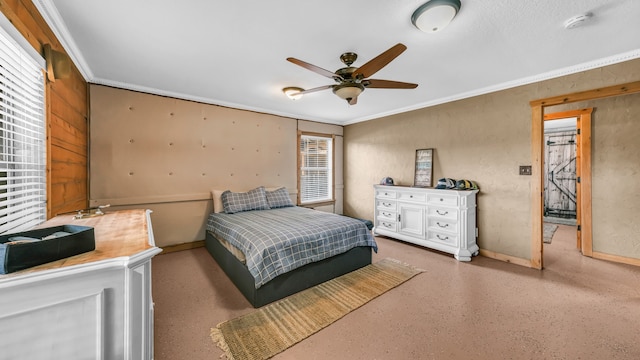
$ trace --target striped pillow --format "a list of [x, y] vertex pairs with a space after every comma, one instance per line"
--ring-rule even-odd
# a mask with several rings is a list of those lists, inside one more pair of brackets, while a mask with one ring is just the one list
[[265, 210], [270, 208], [267, 202], [264, 186], [261, 186], [257, 188], [244, 193], [237, 193], [227, 190], [223, 192], [221, 196], [224, 212], [228, 214], [231, 214], [244, 211], [257, 210]]

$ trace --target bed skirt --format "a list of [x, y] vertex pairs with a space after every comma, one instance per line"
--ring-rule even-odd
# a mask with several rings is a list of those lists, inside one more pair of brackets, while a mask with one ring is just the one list
[[206, 231], [205, 245], [210, 254], [253, 307], [257, 308], [280, 299], [370, 264], [372, 260], [371, 247], [356, 247], [344, 253], [316, 262], [311, 263], [289, 272], [278, 276], [257, 289], [255, 287], [255, 280], [245, 265], [226, 249], [215, 237], [211, 232]]

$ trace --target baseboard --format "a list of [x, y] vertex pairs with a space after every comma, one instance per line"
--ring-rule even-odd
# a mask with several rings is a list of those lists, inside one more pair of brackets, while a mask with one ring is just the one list
[[605, 260], [613, 262], [626, 264], [636, 266], [640, 266], [640, 259], [625, 257], [617, 255], [614, 255], [597, 252], [592, 252], [592, 257], [596, 259], [598, 259]]
[[499, 253], [483, 249], [479, 250], [480, 255], [497, 260], [522, 266], [532, 268], [531, 260], [516, 257]]
[[200, 240], [198, 241], [190, 242], [162, 247], [163, 250], [161, 254], [166, 254], [168, 253], [180, 251], [203, 247], [205, 246], [205, 242], [204, 240]]

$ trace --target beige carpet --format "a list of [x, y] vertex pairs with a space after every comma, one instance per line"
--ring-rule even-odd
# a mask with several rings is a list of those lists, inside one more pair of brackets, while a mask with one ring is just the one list
[[543, 242], [549, 244], [551, 243], [554, 234], [558, 228], [558, 225], [548, 223], [544, 223], [543, 226]]
[[211, 336], [216, 345], [224, 351], [227, 358], [236, 360], [255, 359], [268, 359], [336, 321], [353, 310], [424, 271], [392, 259], [385, 259], [263, 307], [251, 313], [219, 324], [211, 330]]

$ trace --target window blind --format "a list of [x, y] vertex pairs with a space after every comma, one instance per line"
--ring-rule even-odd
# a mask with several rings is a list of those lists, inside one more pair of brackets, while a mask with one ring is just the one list
[[301, 159], [300, 178], [300, 199], [301, 203], [305, 203], [332, 200], [332, 183], [333, 179], [332, 166], [333, 155], [332, 154], [332, 138], [301, 135], [300, 144], [300, 155]]
[[15, 41], [0, 29], [0, 233], [21, 231], [46, 221], [46, 134], [44, 110], [44, 76], [40, 65]]

